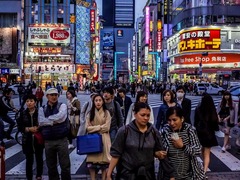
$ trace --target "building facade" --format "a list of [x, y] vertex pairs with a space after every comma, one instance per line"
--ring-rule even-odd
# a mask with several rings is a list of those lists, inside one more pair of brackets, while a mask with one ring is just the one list
[[21, 2], [24, 3], [24, 41], [23, 60], [24, 78], [26, 83], [34, 81], [43, 87], [48, 83], [54, 84], [59, 83], [66, 87], [69, 81], [70, 80], [75, 80], [74, 48], [75, 38], [74, 24], [70, 24], [70, 14], [74, 12], [74, 6], [71, 7], [70, 0], [25, 0]]
[[23, 22], [22, 13], [21, 13], [23, 8], [21, 2], [21, 0], [7, 0], [5, 1], [0, 1], [0, 57], [0, 80], [1, 82], [5, 82], [14, 83], [21, 80], [20, 75], [21, 77], [21, 53], [22, 45], [21, 47], [22, 40], [22, 36], [21, 36], [23, 28]]
[[168, 57], [170, 60], [169, 68], [172, 81], [178, 80], [189, 81], [195, 81], [204, 80], [218, 83], [223, 86], [226, 86], [230, 80], [235, 80], [234, 73], [239, 72], [240, 68], [239, 57], [240, 50], [239, 49], [239, 40], [238, 36], [240, 29], [240, 15], [239, 13], [240, 1], [227, 1], [229, 0], [221, 1], [197, 1], [197, 0], [186, 3], [181, 0], [175, 0], [172, 5], [172, 22], [174, 35], [169, 38], [167, 42], [168, 52]]
[[116, 0], [112, 1], [104, 0], [102, 1], [103, 13], [102, 17], [103, 23], [103, 28], [101, 31], [101, 42], [102, 66], [102, 78], [105, 82], [110, 79], [117, 81], [124, 82], [128, 82], [131, 69], [129, 69], [132, 60], [130, 54], [131, 40], [134, 34], [135, 9], [135, 0]]

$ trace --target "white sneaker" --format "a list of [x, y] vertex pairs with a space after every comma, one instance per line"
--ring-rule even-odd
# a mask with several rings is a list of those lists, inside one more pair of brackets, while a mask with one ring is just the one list
[[76, 147], [73, 146], [73, 144], [69, 144], [68, 147], [68, 149], [72, 149]]
[[230, 150], [231, 149], [231, 145], [226, 145], [226, 150]]
[[222, 147], [222, 152], [225, 153], [226, 149], [225, 147]]

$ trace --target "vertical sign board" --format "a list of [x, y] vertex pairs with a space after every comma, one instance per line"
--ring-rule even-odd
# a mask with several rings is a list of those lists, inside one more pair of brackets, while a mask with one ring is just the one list
[[95, 11], [96, 10], [92, 9], [90, 11], [90, 33], [93, 34], [95, 33]]
[[145, 44], [149, 44], [150, 34], [150, 9], [147, 5], [146, 9], [146, 13], [145, 26], [145, 33], [146, 31], [145, 38]]
[[160, 52], [162, 49], [162, 24], [161, 20], [158, 20], [157, 25], [157, 52]]

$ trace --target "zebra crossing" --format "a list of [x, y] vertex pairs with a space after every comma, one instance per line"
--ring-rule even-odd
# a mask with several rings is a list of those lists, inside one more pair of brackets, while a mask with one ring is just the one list
[[[231, 139], [232, 143], [232, 149], [222, 154], [220, 146], [214, 147], [211, 149], [211, 160], [209, 168], [209, 171], [214, 172], [223, 172], [240, 171], [240, 155], [237, 154], [237, 147], [235, 146], [234, 139]], [[25, 175], [25, 162], [26, 164], [25, 156], [22, 151], [21, 145], [17, 144], [15, 140], [5, 140], [6, 146], [6, 153], [5, 157], [6, 163], [6, 175]], [[71, 163], [71, 174], [75, 175], [76, 174], [89, 174], [85, 164], [86, 155], [78, 155], [76, 152], [76, 148], [69, 150], [69, 152]], [[163, 103], [159, 99], [159, 95], [149, 95], [148, 101], [152, 108], [158, 108]], [[201, 97], [200, 96], [191, 96], [187, 97], [192, 100], [192, 110], [193, 112], [200, 101]], [[79, 95], [78, 97], [80, 100], [82, 106], [88, 99], [89, 101], [89, 96], [85, 95]], [[221, 146], [223, 142], [223, 135], [220, 131], [216, 133], [220, 144]], [[213, 97], [216, 107], [222, 98], [218, 96]], [[43, 174], [47, 174], [46, 162], [44, 166]], [[59, 101], [64, 102], [66, 96], [61, 96]], [[17, 130], [15, 127], [11, 135], [14, 137]], [[8, 113], [13, 119], [16, 113]], [[132, 98], [133, 102], [136, 100]], [[72, 142], [75, 144], [76, 146], [76, 142]], [[45, 157], [44, 155], [44, 160], [45, 163]], [[36, 172], [35, 168], [33, 171]]]
[[[161, 104], [162, 106], [163, 102], [159, 100], [160, 98], [159, 94], [158, 96], [156, 95], [151, 95], [153, 96], [149, 96], [148, 101], [148, 102], [151, 106], [153, 108], [159, 108]], [[192, 106], [192, 111], [194, 111], [196, 107], [199, 103], [201, 100], [201, 96], [186, 96], [187, 98], [191, 100]], [[219, 96], [213, 96], [213, 98], [215, 106], [217, 106], [221, 100], [221, 97]]]

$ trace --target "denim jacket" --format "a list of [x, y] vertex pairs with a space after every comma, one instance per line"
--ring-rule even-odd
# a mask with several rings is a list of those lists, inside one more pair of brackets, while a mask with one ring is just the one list
[[[157, 117], [155, 124], [156, 129], [160, 130], [160, 128], [164, 126], [167, 122], [166, 115], [166, 113], [169, 107], [167, 104], [162, 104], [159, 109]], [[176, 104], [176, 107], [180, 107], [182, 106], [177, 103]]]

